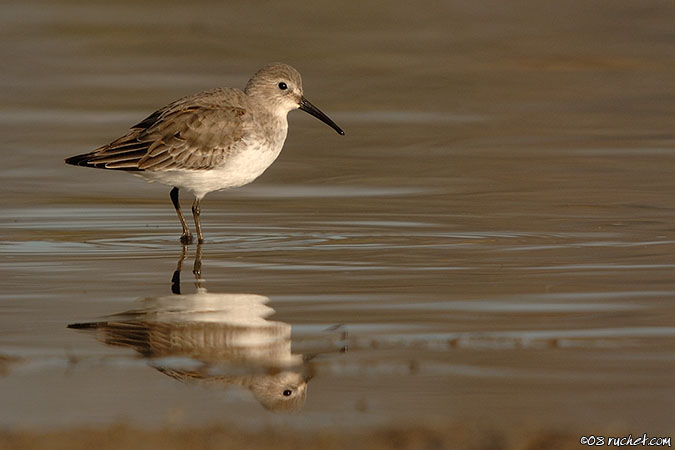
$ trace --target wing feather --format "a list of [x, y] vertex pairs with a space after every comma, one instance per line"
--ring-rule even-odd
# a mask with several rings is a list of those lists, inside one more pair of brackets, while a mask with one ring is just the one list
[[116, 140], [89, 153], [68, 158], [66, 162], [70, 164], [108, 169], [165, 171], [170, 170], [208, 170], [223, 164], [236, 150], [252, 120], [251, 113], [244, 108], [241, 98], [244, 94], [239, 91], [229, 89], [209, 91], [179, 100], [155, 112], [137, 124], [125, 135]]

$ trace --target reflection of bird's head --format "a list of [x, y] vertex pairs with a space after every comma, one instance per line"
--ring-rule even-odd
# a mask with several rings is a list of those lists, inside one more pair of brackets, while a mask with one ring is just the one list
[[298, 411], [303, 407], [307, 393], [307, 378], [300, 373], [292, 371], [282, 371], [277, 373], [253, 377], [248, 387], [262, 405], [268, 410], [278, 412], [287, 412]]

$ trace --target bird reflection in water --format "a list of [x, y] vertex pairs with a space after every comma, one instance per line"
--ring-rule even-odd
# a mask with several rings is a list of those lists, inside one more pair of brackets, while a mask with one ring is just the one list
[[[100, 341], [108, 345], [132, 348], [144, 357], [150, 359], [153, 368], [180, 381], [196, 381], [224, 387], [239, 386], [249, 390], [265, 408], [275, 411], [296, 411], [303, 406], [307, 393], [307, 384], [314, 372], [311, 360], [316, 354], [303, 355], [291, 353], [291, 324], [266, 319], [276, 311], [267, 305], [268, 297], [252, 294], [208, 293], [201, 285], [201, 259], [202, 247], [198, 246], [193, 270], [197, 292], [193, 294], [181, 294], [181, 271], [186, 252], [185, 246], [172, 279], [172, 295], [141, 299], [141, 308], [110, 316], [107, 321], [70, 324], [69, 328], [92, 331]], [[339, 332], [338, 345], [328, 351], [345, 351], [346, 333], [338, 327], [333, 330]]]

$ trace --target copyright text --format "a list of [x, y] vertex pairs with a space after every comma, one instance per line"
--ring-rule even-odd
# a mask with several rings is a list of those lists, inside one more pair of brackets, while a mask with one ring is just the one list
[[664, 446], [671, 447], [671, 437], [651, 437], [645, 433], [634, 437], [631, 433], [627, 436], [607, 436], [597, 435], [581, 436], [580, 441], [581, 445], [594, 446], [613, 446], [617, 447], [628, 446]]

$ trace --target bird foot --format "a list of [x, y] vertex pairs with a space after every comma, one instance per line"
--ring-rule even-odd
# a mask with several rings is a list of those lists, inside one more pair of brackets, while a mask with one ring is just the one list
[[193, 238], [191, 234], [183, 234], [180, 238], [180, 242], [185, 245], [189, 245], [193, 243]]

